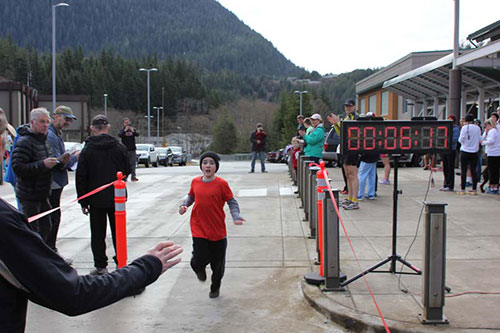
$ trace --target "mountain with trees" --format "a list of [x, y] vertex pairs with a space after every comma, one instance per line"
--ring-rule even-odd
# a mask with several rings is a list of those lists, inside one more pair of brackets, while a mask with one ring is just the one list
[[[153, 55], [160, 59], [172, 57], [199, 63], [201, 67], [213, 71], [228, 70], [241, 74], [262, 75], [280, 77], [304, 75], [306, 71], [296, 66], [282, 55], [270, 42], [239, 20], [236, 16], [214, 0], [67, 0], [69, 7], [56, 7], [57, 29], [57, 49], [73, 48], [81, 48], [84, 55], [95, 54], [104, 49], [112, 49], [117, 54], [126, 58], [142, 58]], [[59, 2], [48, 0], [2, 0], [2, 9], [0, 13], [0, 36], [7, 37], [11, 36], [14, 42], [22, 46], [28, 46], [42, 52], [49, 52], [51, 48], [51, 6]]]

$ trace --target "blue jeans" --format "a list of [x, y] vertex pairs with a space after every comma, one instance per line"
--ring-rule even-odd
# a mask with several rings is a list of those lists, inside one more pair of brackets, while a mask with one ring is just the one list
[[265, 170], [265, 152], [263, 151], [252, 151], [251, 169], [252, 173], [255, 169], [255, 164], [257, 156], [259, 157], [261, 164], [261, 171], [264, 172]]
[[359, 186], [358, 197], [364, 197], [366, 183], [368, 183], [368, 187], [367, 194], [370, 197], [374, 197], [375, 193], [376, 171], [376, 163], [367, 163], [362, 161], [359, 168], [358, 173]]

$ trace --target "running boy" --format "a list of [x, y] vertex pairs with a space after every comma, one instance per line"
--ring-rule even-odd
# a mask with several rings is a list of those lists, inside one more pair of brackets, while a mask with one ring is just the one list
[[239, 205], [235, 199], [228, 184], [224, 179], [214, 176], [219, 168], [219, 156], [213, 152], [206, 152], [200, 156], [200, 168], [204, 176], [194, 178], [191, 183], [191, 188], [185, 200], [179, 208], [179, 212], [182, 216], [186, 212], [188, 207], [194, 203], [194, 207], [191, 216], [190, 222], [193, 241], [193, 249], [191, 261], [191, 266], [200, 281], [205, 281], [207, 277], [205, 269], [209, 263], [212, 270], [211, 284], [209, 297], [214, 298], [218, 297], [225, 266], [225, 255], [227, 246], [224, 205], [227, 201], [234, 223], [240, 225], [245, 221], [240, 215]]

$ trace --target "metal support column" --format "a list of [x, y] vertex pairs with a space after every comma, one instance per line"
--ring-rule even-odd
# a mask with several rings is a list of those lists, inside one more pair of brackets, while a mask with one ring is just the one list
[[[311, 166], [313, 167], [309, 167], [309, 171], [308, 175], [309, 179], [309, 190], [308, 188], [309, 194], [308, 202], [309, 210], [309, 216], [308, 214], [309, 219], [310, 233], [311, 238], [316, 237], [317, 233], [317, 224], [318, 220], [317, 215], [316, 200], [317, 202], [316, 187], [316, 175], [320, 168], [315, 166]], [[318, 245], [317, 247], [317, 253], [318, 251]], [[319, 261], [319, 255], [318, 257], [318, 263]]]
[[425, 232], [424, 257], [422, 287], [422, 296], [423, 314], [418, 315], [422, 324], [449, 324], [449, 322], [443, 313], [443, 309], [445, 301], [445, 274], [446, 252], [446, 222], [445, 203], [438, 203], [424, 202], [425, 208]]
[[[325, 291], [341, 291], [346, 290], [339, 284], [346, 280], [346, 275], [340, 271], [339, 262], [340, 262], [339, 243], [339, 218], [330, 197], [328, 190], [324, 190], [323, 205], [323, 259], [324, 267]], [[339, 189], [333, 189], [332, 191], [338, 208], [339, 206]]]

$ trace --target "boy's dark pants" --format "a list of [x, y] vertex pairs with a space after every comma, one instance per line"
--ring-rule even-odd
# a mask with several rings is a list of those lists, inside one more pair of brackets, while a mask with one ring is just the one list
[[213, 273], [211, 279], [212, 282], [211, 287], [211, 291], [215, 291], [219, 290], [224, 273], [225, 267], [225, 256], [227, 245], [227, 238], [217, 241], [210, 241], [206, 239], [193, 237], [193, 249], [191, 261], [191, 266], [195, 273], [199, 272], [205, 269], [206, 265], [210, 264]]

